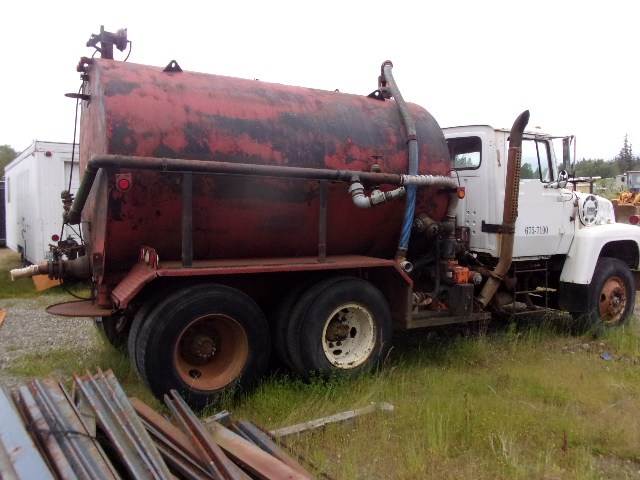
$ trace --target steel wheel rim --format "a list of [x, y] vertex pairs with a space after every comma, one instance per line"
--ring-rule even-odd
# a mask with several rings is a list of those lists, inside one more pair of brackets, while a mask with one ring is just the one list
[[616, 324], [622, 321], [627, 301], [626, 288], [623, 280], [617, 276], [612, 276], [606, 280], [601, 290], [599, 297], [599, 311], [600, 317], [605, 324], [610, 325]]
[[377, 338], [377, 333], [373, 316], [364, 306], [354, 303], [349, 303], [340, 306], [331, 312], [324, 324], [322, 335], [322, 344], [324, 353], [328, 361], [334, 366], [340, 369], [352, 369], [366, 362], [375, 346]]
[[231, 317], [221, 314], [212, 314], [198, 317], [187, 324], [182, 330], [175, 344], [173, 354], [175, 370], [183, 382], [194, 389], [205, 391], [218, 390], [228, 385], [240, 376], [247, 362], [249, 349], [248, 338], [244, 329], [241, 324]]

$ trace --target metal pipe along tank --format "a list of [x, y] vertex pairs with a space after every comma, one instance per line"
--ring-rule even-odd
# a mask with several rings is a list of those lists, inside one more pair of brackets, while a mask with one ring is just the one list
[[[319, 212], [319, 188], [317, 180], [334, 180], [327, 185], [329, 216], [327, 231], [327, 255], [356, 254], [393, 258], [398, 244], [405, 209], [403, 200], [387, 201], [372, 209], [358, 209], [342, 183], [357, 175], [367, 192], [378, 190], [391, 199], [400, 196], [400, 192], [387, 193], [399, 186], [419, 181], [420, 177], [404, 176], [410, 171], [406, 131], [396, 101], [189, 72], [164, 71], [160, 68], [97, 59], [88, 64], [85, 93], [90, 97], [82, 109], [80, 164], [86, 175], [67, 219], [75, 224], [81, 212], [90, 255], [101, 260], [104, 275], [130, 268], [136, 260], [140, 245], [153, 245], [162, 259], [180, 259], [181, 177], [169, 171], [216, 173], [213, 175], [193, 175], [193, 259], [242, 258], [315, 255]], [[437, 122], [422, 108], [408, 103], [406, 107], [414, 120], [419, 148], [419, 175], [432, 180], [417, 192], [415, 210], [436, 219], [445, 218], [450, 194], [442, 189], [456, 184], [448, 177], [451, 165], [445, 141]], [[115, 173], [131, 173], [131, 189], [122, 192], [115, 183]]]

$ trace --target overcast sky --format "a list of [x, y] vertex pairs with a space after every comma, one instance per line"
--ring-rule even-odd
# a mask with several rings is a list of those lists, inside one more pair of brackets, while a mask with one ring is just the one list
[[482, 123], [508, 128], [517, 114], [528, 107], [532, 113], [530, 125], [555, 134], [577, 134], [578, 157], [612, 158], [620, 149], [625, 132], [638, 144], [635, 152], [640, 154], [639, 43], [639, 1], [465, 1], [415, 2], [297, 1], [153, 2], [112, 0], [108, 2], [34, 1], [3, 2], [0, 35], [1, 86], [0, 93], [0, 141], [22, 151], [34, 139], [71, 142], [74, 102], [62, 94], [78, 90], [79, 78], [74, 69], [80, 56], [90, 53], [84, 45], [90, 34], [98, 31], [101, 24], [113, 31], [126, 26], [133, 46], [130, 62], [162, 66], [175, 58], [183, 69], [368, 95], [376, 87], [380, 64], [385, 58], [394, 61], [394, 74], [405, 98], [428, 109], [442, 126]]

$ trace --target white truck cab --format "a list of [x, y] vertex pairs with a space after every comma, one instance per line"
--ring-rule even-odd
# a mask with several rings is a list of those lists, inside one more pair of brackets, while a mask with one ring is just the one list
[[[629, 225], [616, 223], [612, 203], [601, 196], [573, 191], [564, 165], [568, 165], [569, 139], [536, 132], [525, 132], [523, 139], [520, 176], [518, 216], [516, 224], [512, 271], [515, 280], [516, 272], [538, 271], [538, 275], [518, 275], [529, 277], [520, 291], [515, 287], [512, 305], [536, 303], [536, 291], [545, 292], [545, 305], [549, 304], [548, 292], [552, 293], [551, 305], [583, 315], [594, 309], [619, 323], [632, 313], [635, 294], [634, 272], [639, 269], [640, 229]], [[459, 224], [469, 228], [470, 250], [488, 264], [499, 257], [499, 236], [502, 219], [509, 138], [509, 131], [485, 125], [470, 125], [443, 129], [460, 184], [466, 188], [466, 196], [458, 203], [457, 216]], [[562, 145], [562, 162], [557, 161], [554, 145]], [[610, 273], [609, 277], [602, 279], [603, 269]]]

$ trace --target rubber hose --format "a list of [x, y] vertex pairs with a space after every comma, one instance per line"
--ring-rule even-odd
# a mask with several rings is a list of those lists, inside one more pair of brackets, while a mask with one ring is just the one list
[[[419, 170], [419, 150], [416, 135], [416, 129], [415, 122], [399, 90], [392, 73], [393, 65], [390, 61], [385, 61], [382, 65], [382, 78], [386, 87], [397, 104], [406, 132], [408, 139], [408, 175], [417, 175]], [[400, 238], [398, 248], [397, 257], [404, 257], [408, 248], [415, 212], [416, 196], [416, 185], [406, 185], [406, 200], [405, 209]]]

